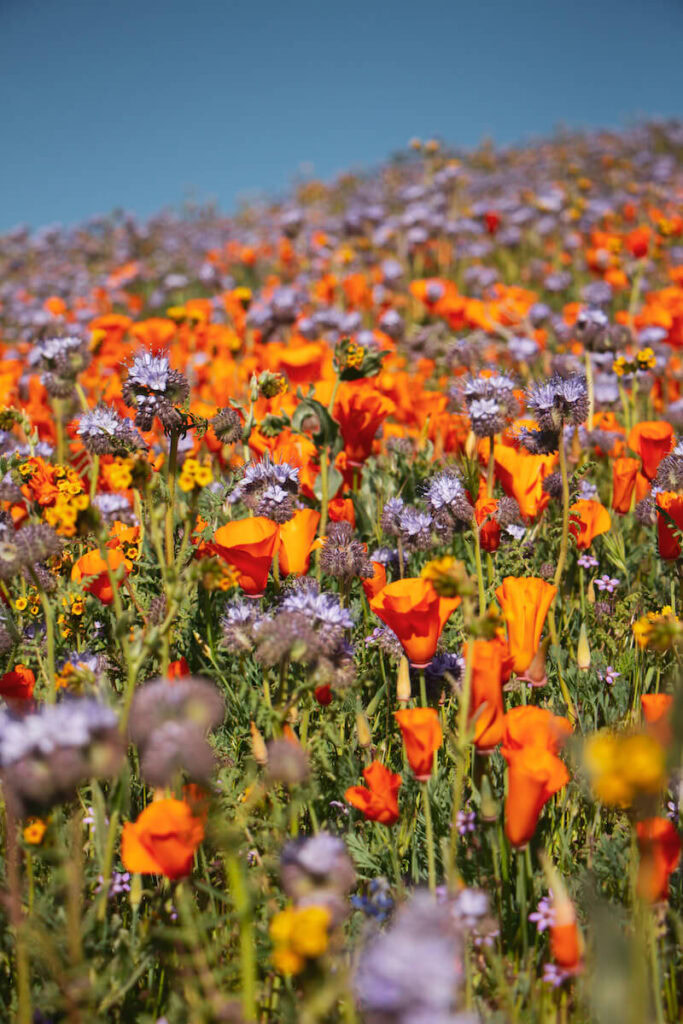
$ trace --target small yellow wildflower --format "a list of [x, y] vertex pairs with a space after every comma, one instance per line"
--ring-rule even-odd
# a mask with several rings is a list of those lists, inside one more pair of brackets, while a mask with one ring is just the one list
[[41, 819], [37, 818], [33, 818], [28, 820], [27, 824], [23, 831], [23, 837], [25, 842], [31, 845], [39, 845], [42, 841], [47, 829], [47, 823]]
[[16, 599], [14, 603], [15, 609], [20, 612], [25, 610], [28, 606], [28, 602], [25, 597], [21, 597]]
[[666, 762], [664, 750], [654, 737], [645, 733], [620, 734], [602, 730], [587, 739], [584, 749], [584, 763], [590, 777], [593, 791], [597, 799], [607, 805], [625, 808], [641, 797], [657, 795], [664, 787], [666, 780]]
[[290, 907], [278, 913], [273, 919], [270, 926], [270, 935], [275, 945], [273, 960], [278, 970], [286, 974], [297, 974], [303, 970], [307, 960], [315, 959], [326, 952], [329, 942], [330, 911], [326, 907], [314, 905], [300, 908]]

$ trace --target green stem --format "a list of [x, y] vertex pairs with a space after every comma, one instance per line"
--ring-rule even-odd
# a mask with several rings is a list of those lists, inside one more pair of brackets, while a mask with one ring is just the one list
[[256, 949], [251, 906], [241, 865], [236, 855], [231, 854], [226, 857], [227, 874], [235, 911], [239, 921], [240, 943], [240, 964], [242, 991], [242, 1011], [246, 1021], [255, 1021], [257, 1017], [256, 992]]
[[590, 352], [586, 349], [584, 355], [585, 371], [586, 375], [588, 398], [588, 405], [587, 430], [592, 432], [593, 428], [595, 402], [594, 393], [594, 382], [592, 366], [592, 362], [590, 356]]
[[562, 483], [562, 531], [560, 549], [554, 580], [554, 584], [559, 590], [567, 555], [569, 530], [569, 486], [566, 455], [563, 435], [560, 431], [559, 450], [559, 460]]
[[429, 888], [432, 893], [436, 891], [436, 876], [435, 859], [434, 838], [432, 817], [428, 789], [428, 781], [422, 783], [423, 805], [425, 820], [428, 867]]
[[57, 683], [55, 657], [55, 645], [54, 624], [51, 606], [46, 593], [35, 572], [31, 569], [31, 576], [42, 606], [45, 620], [47, 653], [48, 697], [49, 702], [55, 702], [57, 693]]
[[494, 435], [489, 435], [489, 457], [487, 467], [487, 475], [486, 494], [488, 499], [493, 498], [494, 488], [494, 473], [495, 469], [494, 450]]
[[478, 611], [480, 616], [484, 616], [486, 609], [486, 602], [481, 552], [480, 531], [478, 524], [474, 520], [473, 528], [475, 547], [475, 561], [477, 577], [478, 591], [478, 600], [479, 604]]
[[167, 478], [169, 497], [165, 520], [166, 563], [169, 567], [174, 563], [174, 550], [173, 535], [175, 488], [177, 464], [177, 456], [179, 436], [177, 430], [171, 434]]

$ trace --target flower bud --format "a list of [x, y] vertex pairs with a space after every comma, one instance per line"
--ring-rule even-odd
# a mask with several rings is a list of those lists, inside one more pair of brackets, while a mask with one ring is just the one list
[[411, 698], [411, 687], [409, 661], [404, 655], [400, 661], [399, 666], [396, 691], [397, 693], [397, 700], [402, 704], [407, 704]]
[[268, 760], [268, 754], [264, 740], [262, 735], [256, 726], [255, 722], [252, 720], [250, 726], [252, 746], [252, 753], [257, 764], [263, 766], [267, 764]]
[[356, 724], [358, 743], [361, 748], [366, 749], [371, 745], [372, 740], [370, 728], [365, 712], [359, 711], [356, 714]]
[[587, 671], [590, 667], [591, 662], [591, 658], [585, 622], [581, 624], [576, 657], [578, 668], [583, 671]]

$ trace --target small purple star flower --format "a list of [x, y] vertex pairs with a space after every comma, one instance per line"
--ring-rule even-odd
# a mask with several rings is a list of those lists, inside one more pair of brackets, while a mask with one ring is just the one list
[[474, 811], [466, 810], [460, 810], [457, 815], [457, 823], [458, 833], [463, 836], [467, 834], [475, 831], [476, 815]]
[[597, 559], [591, 554], [584, 554], [578, 558], [577, 564], [581, 568], [586, 569], [597, 568], [599, 564]]
[[616, 679], [620, 677], [621, 673], [617, 671], [611, 666], [607, 666], [604, 675], [600, 672], [600, 677], [609, 687], [615, 684]]
[[620, 584], [620, 580], [616, 578], [610, 578], [607, 574], [603, 574], [602, 576], [595, 579], [594, 584], [601, 591], [606, 591], [610, 594], [612, 594]]
[[550, 901], [549, 897], [542, 897], [537, 906], [537, 910], [528, 915], [529, 920], [535, 923], [539, 933], [542, 932], [553, 925], [555, 921], [555, 913]]

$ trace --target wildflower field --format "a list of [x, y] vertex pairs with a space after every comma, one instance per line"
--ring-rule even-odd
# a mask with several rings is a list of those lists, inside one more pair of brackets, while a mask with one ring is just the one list
[[299, 184], [283, 201], [248, 206], [230, 218], [202, 206], [141, 222], [123, 212], [70, 229], [16, 230], [0, 238], [0, 783], [1, 787], [0, 1018], [22, 1024], [241, 1022], [408, 1024], [679, 1021], [683, 1012], [681, 840], [683, 509], [683, 125], [653, 122], [619, 134], [566, 135], [525, 148], [460, 152], [418, 140], [373, 172]]

